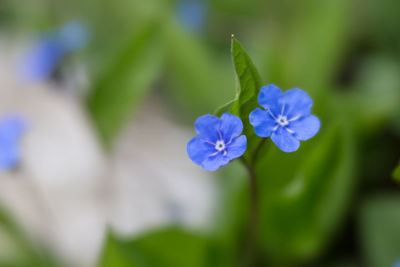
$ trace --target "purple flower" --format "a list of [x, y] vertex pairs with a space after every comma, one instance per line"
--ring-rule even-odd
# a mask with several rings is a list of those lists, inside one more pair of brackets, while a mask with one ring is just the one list
[[198, 135], [192, 139], [187, 146], [187, 152], [191, 160], [195, 163], [201, 166], [205, 170], [210, 171], [214, 171], [227, 164], [233, 159], [243, 155], [247, 147], [247, 140], [245, 135], [238, 136], [243, 132], [243, 124], [239, 117], [233, 115], [228, 113], [225, 113], [219, 118], [210, 114], [204, 115], [198, 118], [195, 123], [195, 128]]
[[275, 85], [271, 84], [261, 88], [258, 98], [258, 102], [265, 110], [258, 108], [251, 112], [249, 118], [251, 123], [254, 127], [256, 134], [261, 137], [271, 137], [272, 141], [284, 152], [294, 152], [300, 147], [300, 141], [308, 140], [318, 133], [320, 126], [320, 121], [317, 116], [311, 115], [311, 109], [313, 102], [307, 93], [300, 89], [296, 88], [288, 90], [284, 93]]
[[21, 117], [15, 116], [7, 116], [0, 121], [0, 171], [2, 171], [15, 167], [18, 163], [20, 159], [19, 144], [20, 139], [26, 128], [25, 121]]

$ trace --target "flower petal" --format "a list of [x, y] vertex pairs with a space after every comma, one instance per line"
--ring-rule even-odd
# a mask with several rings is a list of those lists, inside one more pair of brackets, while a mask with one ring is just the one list
[[279, 149], [285, 152], [292, 152], [296, 151], [299, 147], [300, 145], [300, 141], [292, 134], [282, 127], [279, 128], [279, 129], [272, 133], [271, 138], [272, 141], [277, 145]]
[[199, 165], [213, 153], [216, 152], [215, 148], [211, 145], [201, 140], [201, 137], [197, 136], [190, 140], [187, 145], [187, 153], [190, 159], [195, 163]]
[[19, 161], [20, 157], [20, 154], [18, 149], [17, 144], [11, 144], [7, 142], [5, 143], [1, 142], [0, 147], [0, 171], [6, 170], [15, 167]]
[[240, 118], [234, 115], [228, 113], [224, 113], [221, 117], [220, 119], [221, 123], [220, 130], [223, 136], [224, 142], [227, 143], [231, 141], [234, 138], [238, 136], [242, 133], [243, 129], [243, 124]]
[[9, 115], [1, 121], [0, 122], [0, 139], [3, 141], [13, 142], [20, 138], [26, 129], [26, 123], [24, 119], [23, 118], [16, 115]]
[[285, 104], [285, 112], [283, 113], [287, 114], [288, 119], [291, 119], [295, 117], [306, 116], [310, 114], [311, 112], [311, 108], [313, 104], [313, 102], [309, 95], [304, 91], [298, 88], [294, 88], [294, 89], [287, 90], [283, 95], [280, 100], [281, 103]]
[[314, 115], [310, 115], [308, 116], [295, 121], [291, 122], [289, 126], [290, 129], [295, 132], [295, 134], [296, 138], [302, 141], [308, 140], [317, 134], [320, 128], [320, 120]]
[[216, 141], [220, 139], [220, 135], [219, 130], [221, 122], [219, 118], [215, 116], [210, 114], [206, 114], [198, 118], [195, 123], [195, 128], [200, 137], [215, 143]]
[[279, 101], [283, 94], [280, 88], [273, 84], [268, 84], [270, 85], [264, 86], [262, 87], [258, 96], [258, 101], [261, 106], [268, 110], [268, 109], [272, 111], [275, 116], [276, 116], [280, 114], [281, 107], [281, 103]]
[[259, 108], [256, 108], [255, 110], [251, 112], [249, 116], [250, 124], [252, 124], [254, 128], [256, 135], [260, 136], [261, 137], [269, 137], [273, 131], [273, 129], [276, 125], [277, 124], [268, 111], [263, 110]]
[[227, 154], [226, 156], [231, 160], [235, 158], [237, 158], [243, 155], [246, 150], [247, 146], [247, 139], [245, 135], [242, 135], [232, 141], [232, 143], [228, 145], [227, 150]]
[[201, 165], [203, 169], [203, 170], [210, 171], [214, 171], [218, 169], [220, 167], [224, 166], [228, 164], [230, 160], [227, 156], [224, 156], [222, 152], [221, 152], [216, 155], [208, 157], [207, 159], [203, 161]]

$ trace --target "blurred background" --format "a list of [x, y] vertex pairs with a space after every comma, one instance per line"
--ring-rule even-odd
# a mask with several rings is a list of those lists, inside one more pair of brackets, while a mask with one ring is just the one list
[[297, 153], [285, 154], [272, 145], [264, 150], [258, 167], [260, 199], [259, 266], [394, 266], [400, 259], [400, 192], [394, 171], [400, 160], [400, 4], [397, 0], [245, 0], [68, 0], [32, 0], [28, 1], [0, 0], [0, 266], [137, 266], [164, 267], [243, 266], [248, 215], [248, 183], [244, 167], [235, 161], [214, 173], [204, 172], [186, 156], [186, 144], [195, 134], [192, 124], [199, 115], [212, 112], [235, 96], [235, 81], [230, 55], [230, 36], [233, 32], [244, 46], [259, 70], [264, 84], [275, 83], [284, 90], [298, 86], [308, 92], [314, 100], [313, 112], [321, 118], [322, 126], [318, 135], [302, 145]]

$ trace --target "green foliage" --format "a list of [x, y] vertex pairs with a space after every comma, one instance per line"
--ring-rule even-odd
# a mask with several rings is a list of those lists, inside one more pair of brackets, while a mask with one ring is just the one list
[[60, 262], [54, 258], [54, 256], [50, 254], [38, 245], [34, 244], [19, 226], [1, 206], [0, 208], [0, 229], [2, 245], [3, 245], [7, 248], [3, 250], [9, 251], [9, 255], [0, 258], [0, 266], [5, 267], [58, 267], [62, 266]]
[[354, 187], [353, 171], [355, 160], [354, 149], [351, 129], [345, 124], [337, 122], [321, 133], [311, 142], [318, 143], [318, 147], [307, 144], [292, 156], [273, 148], [261, 159], [258, 165], [258, 169], [262, 216], [261, 221], [262, 244], [266, 252], [274, 262], [287, 263], [315, 258], [326, 246], [332, 235], [339, 225], [346, 211], [347, 204]]
[[395, 180], [400, 182], [400, 162], [393, 172], [393, 177]]
[[159, 73], [162, 61], [162, 48], [158, 42], [159, 34], [159, 22], [150, 21], [140, 31], [132, 33], [132, 38], [128, 40], [125, 46], [107, 66], [106, 70], [98, 77], [88, 98], [88, 106], [98, 130], [99, 134], [107, 145], [109, 144], [132, 113], [144, 97], [146, 92], [154, 81]]
[[165, 44], [167, 52], [166, 69], [168, 74], [169, 90], [166, 97], [179, 107], [180, 109], [186, 111], [181, 116], [198, 116], [198, 114], [208, 113], [218, 107], [223, 99], [228, 99], [231, 93], [231, 84], [233, 84], [228, 73], [227, 63], [215, 57], [209, 47], [202, 40], [195, 36], [186, 32], [172, 21], [166, 21], [163, 30]]
[[100, 259], [99, 266], [104, 267], [185, 267], [224, 266], [222, 263], [215, 246], [207, 238], [202, 235], [192, 233], [175, 227], [171, 227], [151, 232], [133, 239], [120, 239], [110, 232], [109, 233]]
[[400, 233], [398, 230], [400, 222], [400, 199], [398, 195], [380, 195], [367, 198], [362, 207], [359, 220], [361, 237], [361, 242], [363, 250], [363, 256], [370, 267], [391, 266], [400, 259]]

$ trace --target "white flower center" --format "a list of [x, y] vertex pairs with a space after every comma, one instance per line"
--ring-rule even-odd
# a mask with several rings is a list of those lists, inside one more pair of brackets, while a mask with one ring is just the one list
[[288, 121], [286, 116], [279, 115], [279, 116], [276, 120], [276, 121], [279, 125], [283, 127], [289, 124], [289, 121]]
[[215, 145], [215, 149], [218, 151], [222, 151], [225, 150], [225, 144], [223, 140], [218, 140], [220, 141], [217, 141]]

